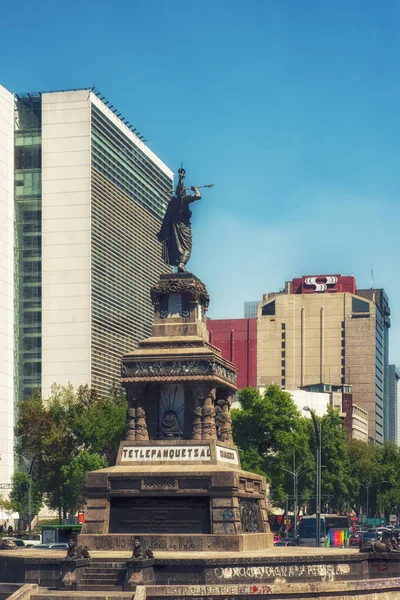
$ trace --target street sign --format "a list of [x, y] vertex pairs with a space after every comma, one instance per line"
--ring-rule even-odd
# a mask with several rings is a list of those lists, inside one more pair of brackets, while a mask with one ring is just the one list
[[384, 526], [386, 525], [386, 521], [385, 518], [366, 518], [365, 523], [368, 526], [375, 527], [380, 526]]

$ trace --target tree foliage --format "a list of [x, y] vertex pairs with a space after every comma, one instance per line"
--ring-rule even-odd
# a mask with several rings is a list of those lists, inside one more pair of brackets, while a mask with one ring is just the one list
[[42, 496], [37, 484], [33, 481], [31, 481], [27, 472], [16, 472], [12, 477], [11, 482], [12, 488], [8, 498], [0, 498], [0, 505], [7, 513], [19, 513], [20, 518], [27, 518], [29, 513], [29, 506], [28, 495], [29, 497], [28, 485], [32, 485], [31, 494], [31, 500], [32, 504], [31, 509], [31, 514], [34, 515], [40, 511], [42, 504]]
[[[293, 456], [295, 460], [295, 468], [300, 471], [310, 468], [313, 460], [309, 450], [308, 437], [308, 426], [296, 407], [290, 394], [281, 390], [277, 385], [270, 385], [262, 396], [257, 389], [249, 387], [239, 391], [239, 401], [241, 409], [232, 409], [232, 423], [234, 439], [240, 450], [242, 465], [244, 469], [265, 475], [271, 486], [272, 497], [276, 502], [283, 503], [286, 494], [293, 494], [293, 480], [282, 468], [293, 469]], [[307, 484], [307, 478], [301, 480], [302, 488]]]
[[45, 399], [37, 392], [29, 399], [20, 404], [16, 430], [17, 442], [17, 451], [33, 462], [32, 476], [47, 505], [51, 508], [58, 510], [60, 518], [68, 512], [74, 512], [84, 504], [84, 482], [87, 471], [113, 464], [115, 460], [119, 443], [123, 436], [126, 420], [127, 403], [124, 393], [116, 391], [110, 397], [98, 397], [96, 393], [87, 386], [82, 386], [75, 390], [72, 385], [64, 386], [53, 385], [49, 398]]
[[[276, 384], [268, 387], [263, 395], [255, 388], [245, 388], [239, 392], [240, 409], [232, 409], [232, 421], [234, 440], [239, 448], [243, 469], [264, 475], [271, 486], [270, 500], [283, 508], [286, 496], [293, 497], [293, 476], [284, 469], [295, 472], [299, 475], [299, 504], [307, 502], [308, 510], [315, 511], [316, 437], [312, 420], [301, 416], [288, 392], [283, 392]], [[328, 407], [327, 413], [317, 420], [321, 429], [321, 450], [322, 476], [321, 489], [323, 511], [343, 512], [352, 510], [365, 513], [368, 493], [369, 516], [380, 514], [388, 517], [391, 512], [400, 516], [400, 448], [389, 441], [382, 446], [369, 444], [356, 440], [350, 440], [338, 411]]]

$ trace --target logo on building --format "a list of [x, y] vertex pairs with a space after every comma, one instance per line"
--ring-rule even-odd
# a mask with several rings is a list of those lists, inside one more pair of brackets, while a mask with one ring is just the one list
[[315, 292], [324, 292], [330, 287], [334, 287], [338, 282], [338, 276], [318, 276], [316, 277], [305, 277], [304, 284], [308, 286], [313, 287]]

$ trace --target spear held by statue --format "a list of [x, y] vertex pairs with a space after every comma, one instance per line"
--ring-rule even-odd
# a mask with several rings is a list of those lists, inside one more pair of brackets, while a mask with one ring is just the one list
[[[197, 189], [202, 188], [210, 188], [214, 186], [214, 184], [203, 184], [201, 185], [197, 185], [185, 187], [181, 188], [183, 191], [195, 188]], [[175, 188], [174, 190], [170, 190], [170, 193], [174, 193], [175, 192]]]

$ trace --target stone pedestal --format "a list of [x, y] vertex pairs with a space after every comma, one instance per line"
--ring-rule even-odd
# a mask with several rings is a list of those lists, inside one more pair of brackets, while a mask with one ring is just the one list
[[155, 584], [154, 571], [154, 559], [146, 559], [132, 560], [134, 559], [127, 561], [127, 571], [124, 586], [124, 590], [135, 590], [137, 585]]
[[88, 502], [84, 524], [79, 543], [93, 549], [119, 550], [132, 548], [134, 537], [153, 550], [248, 550], [272, 546], [265, 501], [266, 486], [264, 477], [241, 470], [237, 448], [233, 445], [230, 412], [232, 397], [236, 390], [236, 372], [233, 364], [225, 360], [218, 349], [209, 343], [206, 320], [209, 297], [204, 284], [191, 274], [164, 275], [150, 293], [155, 310], [151, 337], [139, 343], [139, 349], [127, 354], [122, 358], [121, 381], [126, 390], [129, 404], [126, 440], [121, 443], [115, 466], [87, 474]]
[[90, 559], [65, 559], [62, 563], [60, 580], [57, 586], [59, 589], [72, 590], [77, 590], [77, 584], [84, 574], [86, 567], [90, 565]]

